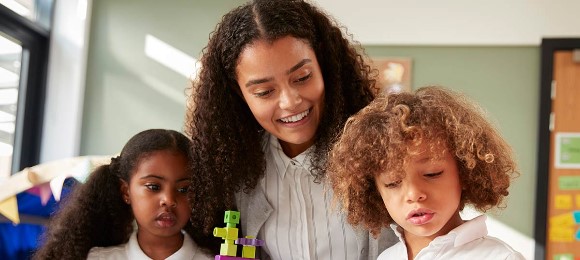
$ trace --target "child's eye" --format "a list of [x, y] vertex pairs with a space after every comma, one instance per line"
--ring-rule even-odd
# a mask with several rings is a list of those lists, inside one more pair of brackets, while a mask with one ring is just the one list
[[145, 185], [149, 190], [156, 191], [160, 190], [160, 185], [154, 184], [145, 184]]
[[260, 92], [259, 92], [252, 94], [256, 97], [260, 98], [265, 97], [270, 94], [273, 90], [268, 90]]
[[443, 171], [439, 171], [441, 172], [431, 173], [424, 174], [425, 177], [431, 178], [435, 178], [439, 176], [443, 173]]
[[395, 188], [399, 186], [401, 182], [402, 181], [396, 181], [394, 182], [393, 182], [385, 184], [385, 187], [389, 189]]
[[179, 188], [178, 191], [178, 192], [183, 193], [187, 193], [189, 191], [189, 187], [181, 187], [183, 188]]

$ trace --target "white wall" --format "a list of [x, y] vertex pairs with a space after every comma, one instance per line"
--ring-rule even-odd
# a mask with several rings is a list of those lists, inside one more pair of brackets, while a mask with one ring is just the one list
[[529, 45], [538, 46], [542, 38], [555, 37], [580, 37], [580, 1], [576, 0], [359, 0], [355, 1], [319, 0], [313, 0], [347, 27], [349, 32], [353, 34], [357, 40], [366, 45], [504, 45]]
[[51, 33], [45, 107], [41, 149], [40, 156], [40, 163], [70, 157], [79, 156], [84, 96], [85, 90], [85, 82], [90, 15], [91, 0], [55, 0], [53, 23]]

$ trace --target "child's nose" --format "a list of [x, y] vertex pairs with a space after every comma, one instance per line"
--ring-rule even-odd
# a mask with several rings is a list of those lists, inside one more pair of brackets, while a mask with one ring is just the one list
[[406, 193], [407, 198], [407, 202], [411, 203], [424, 201], [427, 197], [426, 193], [425, 193], [420, 185], [416, 183], [409, 183], [405, 186], [407, 186]]
[[176, 203], [175, 195], [170, 191], [166, 192], [165, 192], [160, 202], [162, 207], [168, 207], [173, 208], [177, 206], [177, 201]]

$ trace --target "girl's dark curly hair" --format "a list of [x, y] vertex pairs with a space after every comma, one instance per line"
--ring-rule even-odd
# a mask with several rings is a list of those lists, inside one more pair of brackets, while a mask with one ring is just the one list
[[405, 160], [409, 158], [411, 150], [426, 142], [430, 151], [440, 153], [444, 147], [453, 155], [458, 165], [460, 182], [463, 189], [459, 207], [460, 211], [467, 203], [479, 210], [484, 211], [499, 205], [507, 194], [511, 179], [518, 174], [511, 148], [492, 125], [486, 119], [481, 109], [462, 95], [439, 87], [432, 87], [419, 88], [415, 93], [402, 93], [379, 97], [347, 121], [342, 134], [334, 146], [328, 160], [328, 180], [332, 187], [335, 198], [347, 215], [348, 222], [354, 225], [362, 225], [376, 236], [380, 233], [380, 229], [393, 222], [375, 185], [375, 177], [382, 174], [401, 174]]
[[[191, 142], [186, 136], [174, 130], [156, 129], [141, 131], [129, 140], [118, 157], [112, 159], [110, 164], [102, 165], [92, 172], [86, 182], [75, 187], [71, 195], [62, 202], [60, 209], [50, 220], [42, 240], [42, 247], [34, 254], [33, 259], [86, 259], [89, 251], [92, 247], [104, 247], [122, 244], [127, 242], [133, 230], [133, 216], [130, 205], [124, 203], [121, 191], [121, 179], [128, 183], [140, 161], [157, 151], [170, 150], [181, 154], [187, 158], [191, 158]], [[200, 237], [193, 229], [189, 223], [183, 229], [193, 238]]]
[[186, 131], [192, 136], [195, 149], [195, 173], [192, 180], [193, 189], [203, 190], [204, 197], [192, 198], [194, 214], [200, 217], [192, 223], [195, 227], [203, 229], [211, 238], [211, 230], [220, 223], [224, 210], [235, 208], [234, 194], [241, 190], [248, 191], [254, 188], [264, 173], [265, 161], [261, 143], [266, 132], [257, 122], [241, 95], [237, 81], [236, 69], [240, 53], [250, 44], [259, 40], [273, 41], [288, 36], [304, 40], [311, 46], [315, 53], [323, 75], [325, 90], [325, 99], [324, 115], [318, 128], [312, 160], [313, 172], [320, 180], [324, 175], [323, 165], [336, 133], [340, 131], [346, 119], [369, 103], [374, 97], [375, 72], [364, 62], [358, 43], [351, 42], [338, 25], [322, 11], [308, 2], [297, 0], [255, 0], [239, 7], [226, 14], [211, 35], [207, 46], [202, 53], [200, 74], [194, 82], [187, 113]]

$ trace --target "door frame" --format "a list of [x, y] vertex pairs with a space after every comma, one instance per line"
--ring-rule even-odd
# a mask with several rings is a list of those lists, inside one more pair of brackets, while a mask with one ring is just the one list
[[551, 38], [549, 39], [542, 39], [541, 48], [541, 58], [540, 103], [537, 163], [536, 204], [535, 217], [534, 238], [536, 242], [535, 251], [535, 259], [545, 259], [546, 251], [546, 236], [548, 196], [549, 171], [550, 161], [550, 116], [552, 107], [551, 88], [553, 77], [553, 56], [555, 51], [580, 49], [580, 38]]

